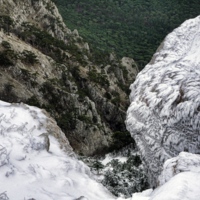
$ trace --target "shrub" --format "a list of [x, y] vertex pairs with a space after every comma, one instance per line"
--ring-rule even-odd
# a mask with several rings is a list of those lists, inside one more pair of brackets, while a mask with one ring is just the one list
[[21, 68], [20, 68], [22, 76], [25, 81], [28, 81], [30, 79], [31, 75], [29, 71], [29, 70]]
[[112, 134], [112, 139], [113, 139], [112, 143], [110, 147], [110, 151], [118, 150], [132, 143], [135, 145], [135, 141], [134, 140], [131, 136], [129, 132], [124, 132], [116, 131], [118, 132], [114, 132], [113, 136]]
[[10, 43], [6, 41], [2, 41], [2, 46], [7, 49], [10, 49], [11, 48]]
[[[134, 156], [133, 154], [125, 163], [121, 163], [118, 159], [114, 159], [106, 165], [110, 166], [106, 172], [105, 173], [103, 181], [102, 179], [102, 184], [112, 193], [117, 196], [124, 195], [126, 198], [131, 197], [132, 194], [136, 192], [141, 192], [141, 191], [146, 189], [149, 187], [148, 183], [147, 178], [144, 171], [137, 167], [141, 164], [140, 159], [138, 155]], [[140, 160], [139, 162], [136, 162], [136, 160]], [[112, 170], [110, 170], [110, 167], [112, 167]]]
[[34, 53], [30, 51], [24, 50], [22, 53], [22, 60], [26, 62], [26, 63], [35, 64], [33, 63], [38, 63], [38, 61], [37, 57]]
[[119, 65], [119, 66], [122, 70], [124, 79], [127, 80], [128, 80], [128, 72], [125, 66]]
[[131, 90], [130, 91], [129, 86], [118, 82], [117, 84], [121, 89], [123, 91], [128, 95], [130, 94]]
[[120, 95], [118, 92], [114, 91], [112, 91], [112, 95], [116, 97], [119, 97]]
[[13, 63], [8, 57], [7, 53], [5, 52], [0, 52], [0, 66], [4, 66], [5, 67], [14, 65], [13, 64]]
[[112, 95], [108, 92], [107, 91], [104, 95], [107, 99], [111, 99], [112, 97]]
[[69, 112], [69, 113], [64, 114], [57, 118], [56, 119], [57, 122], [59, 127], [63, 130], [68, 131], [69, 129], [72, 130], [76, 128], [76, 118], [74, 116], [73, 112]]
[[121, 101], [120, 98], [121, 97], [117, 97], [111, 100], [111, 102], [115, 105], [119, 105]]
[[2, 28], [9, 33], [10, 31], [11, 25], [12, 27], [14, 23], [12, 22], [14, 22], [12, 18], [10, 16], [4, 15], [0, 15], [0, 28]]
[[130, 165], [128, 165], [128, 163], [130, 163], [135, 166], [137, 167], [142, 164], [142, 162], [139, 155], [133, 155], [129, 157], [127, 161], [127, 166], [129, 166], [130, 169]]
[[107, 75], [106, 75], [99, 73], [94, 69], [90, 71], [89, 70], [88, 75], [90, 80], [101, 85], [102, 86], [108, 85], [109, 86], [110, 84], [107, 78]]
[[33, 95], [33, 96], [28, 99], [27, 99], [26, 103], [29, 105], [34, 106], [41, 108], [41, 104], [40, 103], [35, 95]]
[[78, 94], [80, 99], [83, 99], [87, 96], [89, 96], [89, 90], [87, 89], [81, 89], [83, 90], [79, 90], [75, 93]]
[[84, 122], [87, 123], [92, 124], [92, 122], [91, 118], [85, 115], [79, 115], [78, 118], [79, 120]]
[[97, 171], [98, 175], [99, 173], [104, 167], [104, 166], [100, 161], [96, 160], [92, 163], [91, 169]]

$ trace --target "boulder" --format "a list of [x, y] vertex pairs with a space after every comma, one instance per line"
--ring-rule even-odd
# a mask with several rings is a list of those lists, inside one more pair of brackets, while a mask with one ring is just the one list
[[200, 125], [200, 59], [200, 31], [199, 27], [200, 21], [200, 17], [188, 20], [167, 36], [153, 57], [151, 61], [138, 75], [135, 82], [130, 86], [131, 90], [130, 98], [131, 104], [127, 112], [126, 126], [135, 140], [139, 149], [142, 159], [145, 163], [150, 184], [152, 187], [157, 185], [157, 179], [161, 172], [163, 163], [168, 159], [176, 156], [182, 151], [200, 154], [200, 133], [199, 129]]

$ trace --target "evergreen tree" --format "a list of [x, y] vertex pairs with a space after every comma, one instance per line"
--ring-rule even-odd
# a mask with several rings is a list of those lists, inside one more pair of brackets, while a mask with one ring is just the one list
[[92, 165], [91, 168], [96, 171], [97, 171], [98, 175], [99, 173], [104, 167], [104, 166], [100, 161], [96, 160], [95, 160]]

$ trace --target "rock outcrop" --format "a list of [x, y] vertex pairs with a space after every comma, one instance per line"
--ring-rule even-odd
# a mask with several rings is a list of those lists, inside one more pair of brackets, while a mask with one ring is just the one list
[[125, 116], [125, 111], [129, 104], [127, 96], [129, 92], [128, 85], [134, 80], [137, 73], [137, 67], [131, 58], [129, 64], [123, 66], [123, 62], [116, 59], [110, 60], [110, 55], [98, 54], [93, 53], [88, 44], [79, 35], [77, 30], [72, 31], [67, 28], [62, 19], [54, 3], [49, 0], [30, 0], [26, 1], [16, 0], [0, 0], [0, 61], [0, 99], [9, 102], [22, 102], [42, 108], [46, 109], [62, 129], [69, 140], [71, 145], [76, 153], [81, 153], [85, 155], [93, 155], [96, 153], [103, 153], [109, 146], [112, 140], [111, 135], [116, 131], [127, 131], [124, 124]]
[[163, 163], [168, 159], [176, 156], [183, 151], [200, 154], [200, 132], [199, 134], [200, 120], [200, 56], [199, 58], [200, 47], [199, 43], [200, 39], [200, 16], [194, 19], [188, 20], [167, 36], [153, 57], [151, 61], [138, 75], [135, 82], [131, 86], [132, 91], [130, 97], [131, 104], [127, 113], [126, 125], [131, 134], [134, 138], [141, 154], [142, 158], [146, 165], [148, 175], [151, 186], [156, 186], [158, 177], [161, 171]]

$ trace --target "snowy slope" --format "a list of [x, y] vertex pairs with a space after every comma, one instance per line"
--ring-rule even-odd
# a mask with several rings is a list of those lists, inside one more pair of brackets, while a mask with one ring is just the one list
[[82, 196], [89, 200], [114, 199], [102, 185], [94, 181], [88, 167], [77, 159], [64, 135], [56, 124], [54, 120], [50, 118], [46, 112], [40, 109], [22, 104], [10, 104], [0, 101], [0, 199], [7, 199], [7, 197], [11, 200], [27, 200], [33, 198], [37, 200], [75, 200]]
[[132, 91], [130, 97], [131, 104], [128, 110], [126, 123], [127, 128], [135, 139], [143, 160], [146, 164], [148, 173], [149, 181], [152, 186], [156, 186], [156, 182], [162, 168], [164, 161], [178, 155], [180, 151], [185, 151], [193, 153], [200, 153], [200, 135], [199, 131], [200, 123], [200, 52], [200, 17], [188, 20], [168, 35], [160, 46], [149, 64], [138, 75], [135, 82], [130, 87]]

